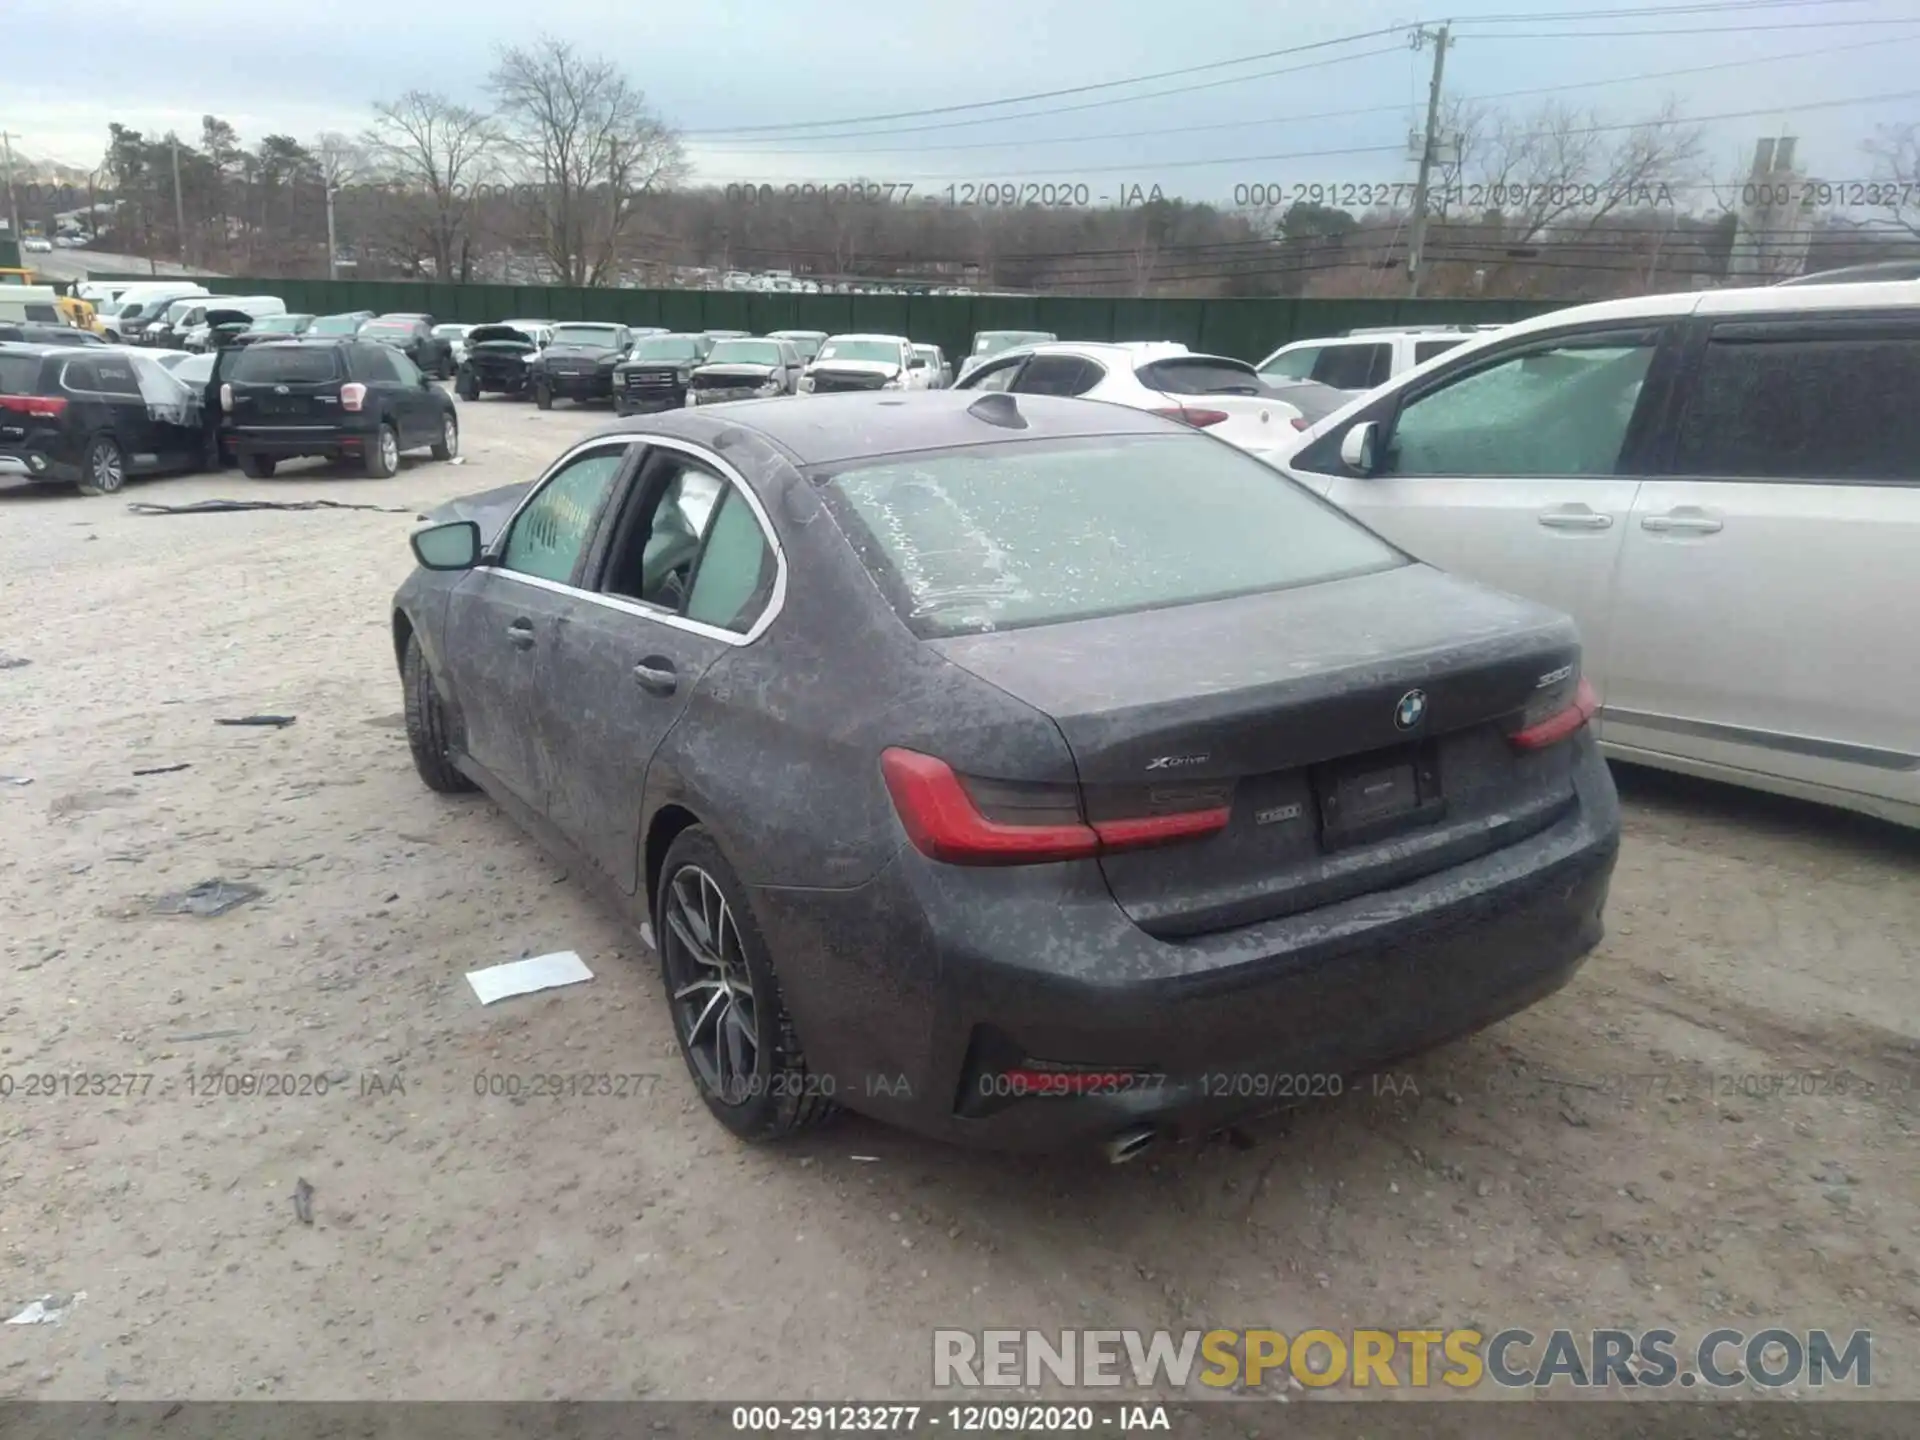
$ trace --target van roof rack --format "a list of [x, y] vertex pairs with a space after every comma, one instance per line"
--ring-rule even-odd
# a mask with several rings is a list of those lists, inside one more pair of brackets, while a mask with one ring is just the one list
[[1439, 324], [1415, 324], [1354, 328], [1342, 333], [1347, 337], [1381, 334], [1447, 332], [1458, 333], [1504, 328], [1497, 324], [1461, 323], [1443, 323]]

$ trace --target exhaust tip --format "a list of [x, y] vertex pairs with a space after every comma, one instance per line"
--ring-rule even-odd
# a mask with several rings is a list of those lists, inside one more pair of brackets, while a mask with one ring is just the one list
[[1105, 1141], [1101, 1149], [1110, 1163], [1116, 1165], [1123, 1164], [1136, 1158], [1154, 1146], [1158, 1139], [1158, 1133], [1154, 1128], [1142, 1126], [1125, 1130]]

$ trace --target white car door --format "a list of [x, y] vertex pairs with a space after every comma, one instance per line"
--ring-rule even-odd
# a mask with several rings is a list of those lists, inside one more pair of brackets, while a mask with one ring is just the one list
[[[1585, 672], [1607, 702], [1606, 654], [1615, 572], [1640, 479], [1635, 472], [1640, 435], [1647, 429], [1640, 400], [1661, 333], [1657, 325], [1560, 333], [1481, 353], [1410, 385], [1382, 425], [1373, 473], [1353, 475], [1337, 459], [1336, 431], [1288, 460], [1288, 470], [1421, 560], [1561, 609], [1574, 617], [1582, 635]], [[1335, 474], [1313, 474], [1302, 466], [1328, 454]]]
[[1667, 475], [1644, 481], [1626, 534], [1609, 660], [1607, 740], [1630, 750], [1773, 777], [1793, 787], [1820, 786], [1920, 806], [1920, 421], [1920, 313], [1773, 317], [1715, 321], [1690, 361]]

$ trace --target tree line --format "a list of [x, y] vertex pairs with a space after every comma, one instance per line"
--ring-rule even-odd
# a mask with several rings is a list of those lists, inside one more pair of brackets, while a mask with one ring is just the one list
[[[332, 262], [354, 276], [597, 286], [698, 284], [732, 270], [783, 270], [819, 282], [1154, 296], [1386, 296], [1406, 293], [1412, 185], [1307, 180], [1237, 183], [1231, 204], [1136, 193], [1120, 204], [1089, 205], [1071, 184], [1039, 201], [1016, 192], [971, 205], [890, 185], [701, 185], [678, 135], [617, 65], [544, 37], [500, 52], [485, 84], [486, 109], [423, 89], [377, 103], [360, 134], [268, 135], [247, 146], [225, 119], [206, 115], [198, 137], [154, 136], [115, 123], [88, 189], [97, 247], [259, 277], [325, 275]], [[1449, 106], [1430, 201], [1421, 293], [1432, 296], [1596, 298], [1910, 255], [1920, 238], [1920, 124], [1885, 127], [1863, 146], [1862, 166], [1887, 182], [1849, 204], [1757, 204], [1741, 162], [1715, 163], [1703, 133], [1672, 104], [1629, 124], [1554, 101], [1520, 112], [1463, 100]], [[30, 195], [22, 217], [51, 222], [55, 199]], [[328, 254], [329, 207], [338, 253]]]

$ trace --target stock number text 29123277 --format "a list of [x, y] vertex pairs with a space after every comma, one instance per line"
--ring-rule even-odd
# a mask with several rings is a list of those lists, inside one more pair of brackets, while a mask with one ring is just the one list
[[1028, 206], [1047, 208], [1128, 208], [1166, 200], [1162, 187], [1130, 182], [1063, 181], [968, 181], [930, 187], [910, 182], [853, 181], [843, 182], [736, 183], [723, 187], [726, 200], [748, 203], [770, 203], [776, 201], [875, 201], [891, 203], [919, 202], [960, 207], [1018, 208]]

